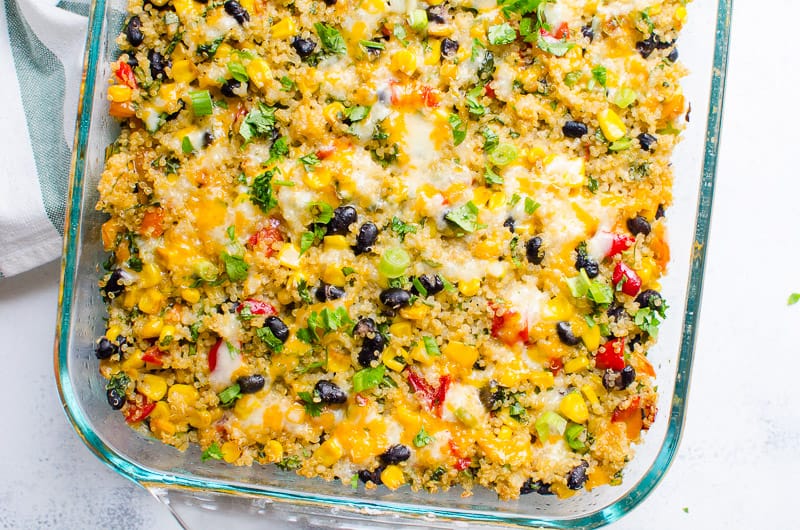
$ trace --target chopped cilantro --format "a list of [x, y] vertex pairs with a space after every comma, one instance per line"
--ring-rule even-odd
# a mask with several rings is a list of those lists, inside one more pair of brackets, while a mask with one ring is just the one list
[[394, 216], [391, 221], [390, 227], [393, 232], [399, 237], [401, 241], [404, 241], [405, 236], [410, 233], [416, 233], [418, 228], [416, 225], [410, 223], [406, 223], [400, 219], [398, 217]]
[[344, 116], [352, 123], [354, 123], [362, 120], [368, 116], [371, 107], [367, 106], [354, 106], [347, 108], [344, 112]]
[[792, 293], [789, 297], [787, 303], [789, 306], [797, 304], [800, 300], [800, 293]]
[[206, 450], [204, 450], [201, 456], [201, 460], [204, 462], [211, 459], [217, 460], [221, 460], [223, 457], [221, 449], [217, 442], [213, 442]]
[[259, 103], [256, 108], [251, 109], [239, 127], [239, 133], [244, 140], [244, 146], [256, 137], [267, 137], [273, 130], [276, 122], [274, 113], [275, 109], [270, 107], [263, 103]]
[[470, 201], [461, 206], [453, 209], [445, 215], [445, 219], [458, 227], [465, 232], [471, 233], [486, 226], [478, 223], [477, 221], [479, 209], [472, 201]]
[[487, 38], [492, 45], [501, 45], [513, 43], [517, 36], [516, 31], [507, 23], [502, 23], [504, 24], [489, 26], [487, 34]]
[[226, 388], [218, 395], [220, 402], [223, 406], [229, 406], [233, 404], [241, 395], [240, 388], [239, 384], [236, 383]]
[[292, 79], [287, 76], [282, 76], [280, 80], [281, 87], [281, 91], [288, 92], [294, 90], [296, 87], [296, 83]]
[[309, 153], [299, 158], [299, 160], [304, 166], [307, 171], [311, 171], [313, 167], [319, 164], [320, 160], [316, 154], [317, 153]]
[[283, 342], [277, 338], [269, 327], [265, 326], [256, 330], [256, 335], [273, 351], [277, 353], [281, 352], [284, 346]]
[[425, 446], [429, 444], [433, 439], [425, 430], [423, 425], [415, 436], [413, 440], [415, 447], [420, 448]]
[[312, 417], [318, 417], [321, 415], [323, 406], [322, 403], [314, 400], [314, 396], [309, 392], [304, 391], [298, 393], [298, 397], [303, 401], [305, 410], [308, 415]]
[[529, 197], [525, 197], [524, 210], [526, 214], [531, 215], [540, 207], [540, 204]]
[[229, 254], [226, 252], [221, 253], [221, 259], [225, 266], [226, 273], [230, 281], [235, 282], [243, 281], [247, 278], [249, 267], [242, 257]]
[[571, 87], [575, 86], [582, 76], [582, 72], [578, 71], [573, 71], [568, 73], [564, 77], [564, 82], [566, 86]]
[[370, 389], [376, 386], [383, 380], [386, 366], [380, 365], [373, 368], [366, 368], [356, 372], [353, 376], [353, 390], [357, 393]]
[[124, 396], [129, 385], [131, 380], [128, 375], [123, 372], [118, 372], [113, 374], [106, 385], [106, 390], [114, 390], [118, 392], [120, 396]]
[[227, 68], [232, 77], [236, 80], [243, 83], [249, 81], [249, 76], [245, 68], [241, 63], [232, 61], [227, 64]]
[[491, 166], [487, 165], [485, 167], [484, 177], [487, 185], [500, 185], [504, 184], [504, 178], [492, 170]]
[[436, 341], [433, 337], [429, 336], [424, 336], [422, 339], [425, 349], [428, 355], [435, 356], [440, 356], [441, 352]]
[[539, 34], [537, 41], [537, 47], [543, 51], [559, 57], [563, 56], [576, 45], [575, 44], [560, 40], [556, 41], [547, 40], [543, 35]]
[[326, 52], [338, 55], [344, 54], [347, 50], [344, 38], [338, 30], [331, 26], [320, 22], [316, 22], [314, 27], [320, 39], [323, 48]]
[[274, 175], [274, 170], [269, 170], [255, 177], [250, 192], [250, 198], [252, 202], [260, 207], [263, 212], [267, 213], [277, 205], [277, 199], [275, 198], [271, 183]]
[[262, 165], [267, 166], [284, 158], [289, 152], [288, 144], [286, 137], [281, 137], [275, 140], [270, 148], [270, 156], [268, 160]]
[[280, 469], [286, 471], [293, 471], [300, 468], [302, 464], [300, 457], [295, 455], [285, 457], [279, 462], [275, 465]]
[[603, 65], [599, 65], [592, 68], [592, 74], [593, 78], [597, 83], [603, 87], [605, 87], [607, 82], [607, 70]]
[[491, 128], [487, 127], [483, 127], [480, 131], [484, 138], [483, 150], [488, 153], [498, 146], [499, 142], [499, 137]]
[[454, 145], [459, 145], [466, 139], [467, 131], [467, 126], [460, 117], [456, 114], [450, 114], [448, 121], [451, 127], [454, 141]]

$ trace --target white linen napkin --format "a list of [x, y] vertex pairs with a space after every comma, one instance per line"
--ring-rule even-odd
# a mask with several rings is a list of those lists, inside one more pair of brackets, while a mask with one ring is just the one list
[[86, 35], [88, 6], [84, 1], [54, 0], [0, 0], [0, 279], [20, 273], [60, 257], [67, 195], [67, 185]]

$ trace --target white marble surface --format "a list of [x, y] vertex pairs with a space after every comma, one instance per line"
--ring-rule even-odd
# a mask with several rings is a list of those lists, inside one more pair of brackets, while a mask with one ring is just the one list
[[[786, 307], [788, 293], [800, 290], [800, 182], [794, 157], [800, 112], [796, 97], [799, 78], [794, 32], [800, 13], [800, 2], [772, 0], [769, 9], [755, 0], [737, 0], [725, 121], [704, 298], [685, 435], [676, 460], [665, 480], [642, 505], [610, 528], [614, 530], [640, 529], [797, 528], [791, 505], [800, 465], [800, 409], [797, 405], [796, 371], [800, 366], [800, 306]], [[0, 281], [0, 331], [3, 365], [0, 369], [0, 497], [0, 528], [178, 528], [167, 511], [144, 491], [104, 467], [80, 442], [61, 411], [52, 374], [52, 346], [56, 307], [57, 267], [52, 264], [16, 278]]]

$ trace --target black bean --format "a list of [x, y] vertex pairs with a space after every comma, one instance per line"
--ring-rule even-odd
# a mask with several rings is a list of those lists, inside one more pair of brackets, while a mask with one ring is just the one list
[[679, 57], [679, 53], [677, 48], [673, 48], [667, 56], [667, 60], [673, 63], [677, 61]]
[[150, 63], [150, 72], [153, 79], [167, 79], [165, 68], [171, 67], [171, 60], [167, 59], [160, 53], [154, 50], [150, 50], [148, 53], [148, 59]]
[[504, 388], [498, 385], [496, 381], [491, 380], [488, 384], [482, 387], [479, 393], [479, 398], [488, 411], [495, 411], [500, 409], [506, 396]]
[[221, 90], [222, 94], [228, 97], [237, 97], [235, 90], [241, 86], [241, 82], [235, 79], [229, 79], [222, 85]]
[[610, 319], [619, 320], [624, 317], [626, 313], [624, 308], [622, 305], [618, 305], [614, 304], [607, 311], [607, 315]]
[[259, 374], [252, 374], [254, 375], [242, 376], [236, 379], [236, 383], [240, 386], [240, 393], [245, 394], [250, 394], [255, 393], [264, 388], [266, 382], [264, 377]]
[[265, 321], [265, 325], [269, 328], [273, 335], [282, 342], [286, 342], [290, 334], [288, 326], [277, 316], [269, 316]]
[[144, 41], [144, 36], [141, 30], [142, 25], [141, 20], [138, 16], [133, 16], [128, 22], [126, 26], [125, 33], [128, 41], [131, 46], [136, 47], [140, 45]]
[[118, 352], [118, 346], [105, 337], [102, 337], [97, 343], [95, 347], [95, 355], [97, 359], [107, 359]]
[[362, 224], [356, 238], [356, 244], [353, 248], [355, 254], [358, 255], [370, 251], [377, 239], [378, 235], [378, 228], [373, 222], [367, 222]]
[[567, 488], [574, 490], [578, 490], [583, 487], [587, 479], [588, 462], [583, 461], [570, 471], [567, 477]]
[[448, 38], [444, 38], [441, 43], [440, 53], [442, 58], [445, 58], [453, 56], [458, 52], [459, 48], [459, 43], [455, 40]]
[[107, 400], [109, 404], [113, 410], [119, 410], [124, 406], [125, 402], [125, 395], [120, 393], [116, 388], [111, 388], [106, 391]]
[[212, 133], [208, 131], [205, 131], [203, 135], [203, 147], [206, 148], [212, 144], [214, 140], [214, 137]]
[[591, 42], [593, 41], [594, 37], [594, 31], [591, 24], [587, 24], [581, 28], [581, 34]]
[[139, 64], [138, 60], [135, 55], [131, 54], [129, 54], [127, 62], [128, 65], [132, 68], [138, 67]]
[[333, 300], [341, 298], [345, 295], [345, 291], [342, 288], [322, 282], [321, 282], [319, 287], [316, 289], [315, 296], [318, 301], [323, 302], [330, 300]]
[[588, 134], [588, 127], [584, 123], [577, 121], [568, 121], [562, 126], [562, 131], [565, 137], [572, 138], [579, 138], [587, 134]]
[[620, 384], [622, 379], [621, 372], [610, 369], [606, 369], [603, 374], [602, 379], [602, 383], [605, 389], [610, 391], [618, 388]]
[[401, 444], [397, 444], [390, 447], [382, 454], [379, 457], [382, 463], [389, 465], [396, 464], [408, 460], [411, 455], [411, 450], [406, 446]]
[[650, 234], [651, 230], [650, 224], [645, 217], [641, 216], [637, 216], [627, 220], [626, 224], [630, 232], [634, 235], [642, 234], [646, 236]]
[[355, 325], [353, 330], [353, 334], [358, 337], [364, 338], [375, 335], [379, 331], [375, 322], [372, 318], [365, 317], [359, 319]]
[[515, 231], [515, 220], [513, 217], [509, 217], [504, 221], [503, 226], [509, 229], [509, 231], [513, 234]]
[[327, 380], [319, 380], [314, 387], [316, 394], [323, 403], [334, 404], [341, 404], [347, 401], [347, 395], [339, 386], [332, 382]]
[[656, 211], [655, 218], [656, 219], [660, 219], [664, 217], [665, 215], [665, 208], [663, 204], [659, 204]]
[[536, 493], [540, 495], [552, 495], [552, 493], [550, 484], [545, 483], [540, 480], [535, 481], [531, 478], [528, 478], [523, 484], [520, 489], [520, 495], [524, 495], [532, 493]]
[[[385, 340], [379, 339], [377, 340], [369, 339], [364, 342], [358, 354], [358, 361], [361, 366], [367, 367], [371, 366], [372, 362], [377, 361], [385, 344]], [[380, 349], [377, 348], [378, 344], [382, 346]], [[382, 335], [378, 335], [375, 337], [379, 337]]]
[[316, 42], [312, 40], [299, 37], [294, 37], [291, 42], [291, 45], [300, 57], [304, 59], [310, 56], [314, 51], [316, 47]]
[[327, 226], [327, 235], [345, 235], [349, 233], [349, 226], [357, 222], [358, 218], [356, 210], [353, 206], [348, 205], [337, 207], [334, 211], [333, 216]]
[[381, 292], [379, 296], [381, 302], [386, 306], [392, 309], [398, 309], [401, 307], [409, 304], [411, 296], [409, 292], [399, 288], [389, 288]]
[[654, 136], [647, 133], [642, 133], [637, 136], [641, 149], [645, 151], [650, 152], [653, 146], [653, 145], [657, 143], [657, 138]]
[[115, 297], [120, 295], [126, 288], [124, 281], [130, 280], [130, 276], [121, 269], [115, 269], [111, 274], [102, 290], [107, 297]]
[[586, 273], [589, 278], [595, 278], [599, 273], [599, 267], [598, 263], [590, 258], [583, 252], [579, 252], [575, 264], [576, 271], [577, 270], [585, 269]]
[[526, 242], [526, 257], [529, 262], [535, 265], [541, 264], [545, 255], [541, 247], [543, 242], [540, 236], [535, 236]]
[[575, 336], [572, 330], [569, 322], [565, 321], [561, 321], [556, 324], [556, 329], [558, 336], [562, 343], [569, 346], [575, 346], [580, 343], [580, 338]]
[[366, 470], [367, 469], [358, 471], [358, 475], [360, 480], [365, 484], [372, 482], [376, 485], [381, 485], [382, 481], [380, 476], [383, 468], [379, 467], [372, 471]]
[[644, 59], [647, 59], [652, 53], [656, 47], [655, 37], [652, 33], [648, 38], [642, 41], [636, 42], [635, 46], [637, 50]]
[[236, 0], [228, 0], [223, 4], [226, 12], [231, 16], [241, 25], [250, 20], [249, 14], [245, 8]]
[[447, 7], [443, 4], [440, 4], [431, 6], [426, 9], [427, 17], [429, 22], [434, 23], [443, 24], [447, 22], [448, 16]]
[[328, 6], [332, 6], [336, 4], [337, 2], [337, 0], [324, 0], [324, 3]]
[[620, 389], [624, 389], [631, 385], [635, 381], [636, 375], [635, 369], [631, 365], [627, 365], [621, 372], [620, 383]]
[[[435, 274], [424, 274], [416, 278], [418, 281], [426, 291], [428, 296], [434, 295], [440, 292], [444, 289], [444, 285], [440, 276]], [[412, 285], [411, 292], [416, 295], [420, 294], [415, 286]]]
[[663, 302], [661, 294], [658, 291], [651, 289], [640, 292], [634, 300], [639, 304], [640, 308], [644, 308], [648, 307], [652, 309], [658, 309], [662, 306]]

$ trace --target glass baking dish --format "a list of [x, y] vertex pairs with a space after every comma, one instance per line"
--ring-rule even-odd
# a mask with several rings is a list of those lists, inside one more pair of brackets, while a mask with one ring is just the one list
[[103, 380], [99, 375], [93, 353], [94, 338], [103, 333], [105, 310], [97, 288], [99, 265], [104, 259], [99, 228], [104, 219], [93, 207], [97, 199], [96, 185], [103, 167], [106, 146], [112, 142], [119, 129], [107, 112], [106, 81], [110, 75], [109, 63], [117, 52], [114, 42], [123, 21], [126, 4], [123, 0], [95, 0], [92, 4], [70, 185], [55, 352], [55, 376], [68, 418], [89, 448], [115, 471], [145, 487], [170, 506], [181, 524], [188, 525], [190, 514], [202, 517], [203, 527], [237, 513], [237, 528], [248, 518], [255, 525], [281, 521], [308, 526], [394, 528], [400, 525], [425, 527], [452, 526], [454, 522], [523, 527], [592, 528], [614, 521], [638, 505], [655, 487], [666, 472], [676, 452], [683, 428], [700, 302], [720, 130], [732, 0], [700, 1], [689, 4], [689, 21], [679, 40], [681, 59], [692, 71], [683, 84], [693, 119], [675, 153], [674, 203], [667, 216], [673, 258], [661, 289], [671, 306], [669, 317], [662, 327], [659, 343], [648, 355], [656, 367], [659, 392], [658, 417], [625, 472], [623, 486], [598, 488], [564, 500], [548, 496], [528, 495], [517, 501], [500, 501], [492, 492], [478, 488], [473, 496], [462, 498], [459, 489], [437, 494], [399, 490], [350, 491], [339, 484], [302, 478], [272, 466], [236, 467], [214, 462], [202, 462], [196, 446], [185, 453], [134, 433], [106, 403]]

